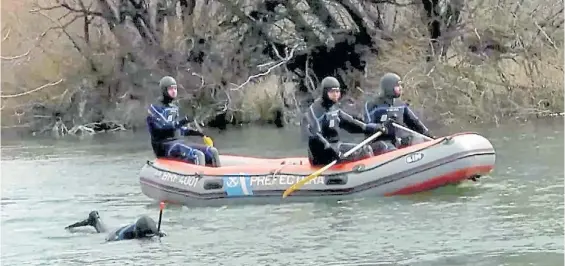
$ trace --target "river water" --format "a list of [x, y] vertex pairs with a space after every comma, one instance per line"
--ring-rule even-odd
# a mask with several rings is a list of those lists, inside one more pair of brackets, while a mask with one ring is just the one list
[[[81, 140], [2, 140], [1, 263], [5, 265], [285, 265], [523, 265], [564, 265], [563, 188], [563, 123], [539, 124], [525, 126], [510, 126], [488, 129], [475, 129], [491, 140], [497, 151], [496, 171], [479, 181], [410, 196], [387, 198], [369, 198], [346, 202], [332, 202], [216, 208], [190, 208], [169, 205], [164, 211], [162, 229], [169, 234], [160, 240], [104, 242], [105, 236], [87, 228], [73, 232], [64, 231], [65, 226], [86, 218], [90, 210], [98, 210], [105, 224], [114, 228], [132, 222], [138, 215], [147, 214], [158, 219], [158, 204], [141, 193], [137, 174], [144, 162], [152, 156], [146, 135], [129, 133], [102, 135]], [[300, 136], [293, 130], [252, 128], [232, 131], [226, 134], [213, 134], [216, 146], [223, 152], [275, 156], [304, 154], [303, 144], [295, 140]]]

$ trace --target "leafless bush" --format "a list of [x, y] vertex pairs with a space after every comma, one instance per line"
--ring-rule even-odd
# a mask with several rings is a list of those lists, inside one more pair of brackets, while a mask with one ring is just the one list
[[423, 108], [428, 119], [440, 120], [445, 123], [460, 122], [499, 122], [510, 119], [545, 115], [563, 112], [563, 8], [561, 2], [520, 2], [501, 0], [496, 2], [472, 1], [466, 7], [463, 17], [457, 26], [457, 30], [449, 33], [449, 50], [446, 55], [432, 62], [426, 62], [422, 59], [427, 52], [428, 40], [422, 37], [423, 28], [407, 26], [418, 24], [408, 18], [418, 18], [417, 12], [405, 10], [404, 19], [392, 33], [394, 41], [382, 49], [387, 51], [375, 61], [371, 69], [376, 69], [369, 77], [375, 87], [380, 74], [387, 71], [394, 71], [404, 76], [406, 87], [405, 96], [413, 105]]
[[315, 88], [323, 76], [335, 75], [348, 87], [347, 95], [351, 100], [375, 91], [379, 76], [386, 71], [395, 71], [406, 77], [406, 96], [416, 107], [423, 107], [428, 115], [448, 123], [457, 120], [496, 120], [562, 111], [563, 63], [563, 10], [560, 2], [513, 2], [506, 0], [465, 3], [461, 0], [385, 1], [362, 0], [326, 1], [233, 0], [200, 1], [188, 0], [165, 1], [121, 0], [9, 0], [2, 3], [2, 125], [24, 127], [39, 133], [76, 134], [143, 126], [146, 105], [158, 97], [157, 82], [162, 75], [174, 75], [180, 83], [180, 104], [200, 120], [209, 120], [222, 114], [227, 122], [237, 123], [256, 120], [271, 120], [280, 113], [293, 114], [309, 94], [316, 95]]

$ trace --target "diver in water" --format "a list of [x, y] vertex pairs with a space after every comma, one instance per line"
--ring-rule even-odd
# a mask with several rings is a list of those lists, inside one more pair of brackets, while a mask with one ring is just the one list
[[177, 97], [177, 81], [172, 77], [166, 76], [160, 79], [159, 86], [162, 93], [159, 104], [151, 104], [148, 109], [147, 123], [151, 139], [152, 148], [157, 157], [173, 158], [177, 158], [187, 162], [199, 165], [211, 165], [215, 167], [220, 167], [219, 153], [216, 148], [203, 145], [195, 144], [188, 145], [177, 137], [177, 132], [184, 136], [206, 136], [199, 130], [193, 129], [187, 126], [193, 120], [187, 116], [179, 120], [179, 108], [171, 102]]
[[[148, 238], [155, 236], [159, 236], [161, 237], [167, 235], [163, 232], [160, 232], [157, 228], [155, 221], [146, 215], [143, 215], [137, 219], [135, 223], [130, 224], [116, 229], [108, 234], [105, 241], [113, 241], [137, 239]], [[84, 220], [65, 227], [67, 229], [86, 226], [90, 226], [94, 227], [97, 233], [103, 233], [108, 231], [102, 222], [99, 214], [96, 210], [89, 213], [88, 218]]]

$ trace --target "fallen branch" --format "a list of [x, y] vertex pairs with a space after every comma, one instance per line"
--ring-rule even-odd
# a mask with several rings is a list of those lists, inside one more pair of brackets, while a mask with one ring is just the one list
[[45, 88], [54, 86], [62, 82], [63, 80], [64, 79], [60, 79], [59, 81], [54, 82], [45, 84], [39, 87], [32, 90], [21, 93], [9, 95], [0, 95], [0, 98], [4, 99], [9, 98], [14, 98], [19, 97], [33, 93]]

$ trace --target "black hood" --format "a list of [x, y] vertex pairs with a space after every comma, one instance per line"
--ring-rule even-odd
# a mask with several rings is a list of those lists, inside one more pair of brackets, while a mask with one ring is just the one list
[[161, 100], [163, 104], [167, 104], [171, 103], [174, 99], [170, 97], [167, 91], [170, 86], [176, 86], [177, 84], [176, 80], [173, 77], [169, 76], [165, 76], [159, 81], [159, 85], [161, 92]]
[[329, 100], [328, 93], [332, 88], [340, 88], [340, 84], [338, 80], [334, 77], [328, 76], [323, 79], [321, 83], [322, 93], [322, 103], [324, 107], [328, 108], [332, 106], [336, 103], [330, 99]]
[[169, 96], [167, 90], [166, 86], [165, 88], [161, 88], [161, 101], [163, 104], [167, 104], [171, 103], [174, 99]]
[[142, 216], [136, 221], [135, 228], [136, 238], [150, 237], [158, 234], [158, 232], [156, 224], [154, 220], [147, 216]]
[[398, 98], [400, 97], [400, 93], [395, 92], [395, 87], [400, 86], [401, 80], [401, 79], [397, 74], [391, 73], [387, 73], [381, 78], [380, 83], [381, 93], [380, 97], [385, 98], [391, 99]]

